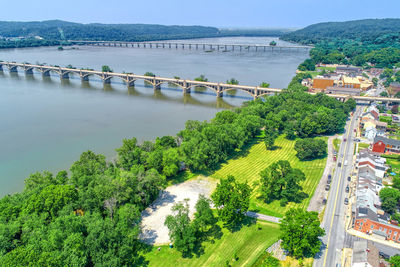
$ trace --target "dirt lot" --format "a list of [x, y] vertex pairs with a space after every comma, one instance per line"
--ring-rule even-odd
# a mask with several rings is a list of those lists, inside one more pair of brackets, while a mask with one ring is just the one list
[[166, 188], [155, 201], [152, 205], [142, 212], [141, 230], [140, 239], [144, 241], [145, 243], [155, 245], [170, 243], [168, 232], [168, 228], [163, 224], [168, 214], [172, 214], [171, 209], [174, 204], [185, 199], [189, 199], [190, 216], [193, 216], [194, 212], [194, 207], [198, 199], [200, 194], [202, 194], [208, 197], [216, 187], [217, 181], [206, 177], [197, 177], [197, 178]]

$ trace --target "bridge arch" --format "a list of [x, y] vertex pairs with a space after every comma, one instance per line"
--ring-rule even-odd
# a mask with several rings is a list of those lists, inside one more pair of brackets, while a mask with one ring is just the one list
[[184, 86], [174, 81], [160, 81], [162, 82], [158, 82], [157, 85], [158, 86], [162, 84], [173, 84], [179, 87], [184, 90], [185, 89], [186, 89]]
[[212, 90], [214, 92], [218, 94], [218, 90], [212, 86], [207, 85], [195, 84], [188, 84], [187, 90], [188, 89], [189, 89], [197, 87], [205, 87]]
[[239, 90], [247, 93], [253, 97], [256, 95], [249, 90], [248, 90], [241, 88], [237, 88], [229, 87], [227, 88], [223, 88], [225, 89], [221, 90], [221, 92], [225, 92], [230, 91]]

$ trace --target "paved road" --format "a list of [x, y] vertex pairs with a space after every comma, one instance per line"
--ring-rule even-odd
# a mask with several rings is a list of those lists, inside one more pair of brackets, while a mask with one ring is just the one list
[[[354, 148], [354, 131], [357, 122], [357, 118], [361, 112], [361, 108], [358, 107], [353, 117], [347, 123], [345, 127], [346, 131], [342, 138], [347, 138], [347, 142], [343, 139], [339, 150], [337, 163], [333, 177], [322, 226], [325, 230], [326, 234], [323, 238], [323, 249], [314, 261], [314, 266], [321, 267], [335, 267], [337, 263], [341, 263], [341, 253], [343, 248], [352, 245], [352, 237], [345, 234], [345, 208], [344, 199], [349, 195], [345, 192], [345, 188], [348, 183], [347, 177], [350, 176], [353, 164]], [[342, 166], [338, 166], [339, 162]]]
[[280, 223], [281, 218], [270, 216], [262, 214], [249, 211], [245, 214], [249, 217], [256, 218], [260, 220], [272, 222], [276, 223]]

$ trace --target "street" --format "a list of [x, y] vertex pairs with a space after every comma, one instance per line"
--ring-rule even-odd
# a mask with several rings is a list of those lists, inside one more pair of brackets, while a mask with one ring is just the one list
[[[344, 200], [349, 194], [345, 192], [345, 188], [348, 183], [347, 177], [351, 175], [353, 165], [354, 147], [354, 130], [357, 124], [357, 117], [361, 114], [362, 108], [358, 107], [346, 125], [345, 130], [338, 154], [337, 158], [338, 158], [333, 177], [322, 226], [326, 230], [326, 235], [322, 238], [323, 244], [322, 250], [314, 261], [314, 266], [333, 266], [335, 267], [337, 263], [341, 264], [341, 252], [343, 247], [347, 247], [352, 244], [352, 237], [345, 232], [345, 213], [346, 205], [344, 204]], [[347, 142], [343, 140], [347, 138]], [[338, 167], [340, 163], [342, 167]]]

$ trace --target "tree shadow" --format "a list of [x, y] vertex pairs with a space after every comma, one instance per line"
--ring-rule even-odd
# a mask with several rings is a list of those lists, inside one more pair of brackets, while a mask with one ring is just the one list
[[245, 226], [249, 227], [250, 226], [256, 224], [257, 220], [258, 219], [254, 218], [243, 215], [242, 219], [236, 224], [231, 226], [230, 225], [226, 225], [226, 228], [232, 233], [239, 231]]

